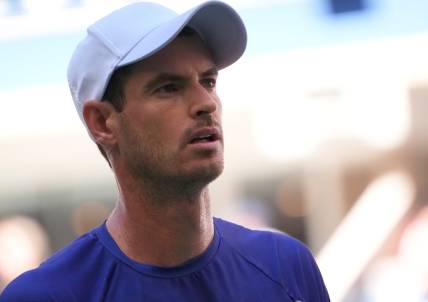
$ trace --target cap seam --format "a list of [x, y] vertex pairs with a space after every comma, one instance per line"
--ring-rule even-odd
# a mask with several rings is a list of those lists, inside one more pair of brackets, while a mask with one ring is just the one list
[[119, 53], [121, 53], [120, 49], [117, 48], [112, 41], [105, 36], [102, 31], [97, 29], [96, 27], [93, 27], [88, 29], [88, 33], [93, 36], [97, 39], [102, 42], [102, 44], [108, 48], [108, 50], [112, 52], [117, 58], [121, 58], [122, 55]]
[[[117, 64], [119, 64], [140, 42], [152, 32], [158, 28], [162, 25], [172, 20], [173, 19], [170, 19], [166, 22], [164, 22], [154, 27], [144, 35], [137, 40], [132, 47], [129, 48], [120, 58]], [[149, 56], [154, 52], [158, 50], [159, 49], [155, 49], [145, 55], [144, 57], [140, 58], [140, 60], [141, 60]]]
[[[171, 36], [168, 40], [157, 48], [146, 54], [144, 57], [140, 58], [140, 60], [146, 58], [152, 54], [159, 51], [159, 49], [160, 49], [166, 45], [169, 41], [173, 40], [184, 27], [189, 24], [195, 15], [199, 10], [202, 6], [206, 5], [206, 3], [204, 3], [194, 8], [191, 14], [187, 17], [186, 22], [185, 22], [176, 30], [175, 34]], [[154, 27], [144, 35], [136, 41], [136, 43], [130, 47], [128, 51], [123, 54], [118, 63], [119, 64], [137, 45], [147, 36], [152, 32], [163, 25], [169, 22], [170, 22], [179, 16], [180, 15], [177, 15], [173, 17], [175, 18], [170, 18], [170, 19], [166, 21], [161, 23]], [[199, 32], [198, 33], [200, 36]]]

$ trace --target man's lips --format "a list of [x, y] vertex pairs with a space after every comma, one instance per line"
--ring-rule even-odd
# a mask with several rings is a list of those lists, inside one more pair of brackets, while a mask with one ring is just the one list
[[212, 127], [205, 127], [196, 130], [192, 132], [188, 141], [188, 144], [194, 144], [201, 143], [214, 142], [220, 140], [221, 140], [222, 136], [221, 137], [221, 132], [218, 128]]

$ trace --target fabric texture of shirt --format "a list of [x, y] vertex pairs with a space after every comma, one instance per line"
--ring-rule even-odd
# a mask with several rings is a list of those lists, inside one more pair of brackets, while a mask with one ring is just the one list
[[165, 268], [137, 263], [125, 255], [116, 244], [103, 224], [77, 239], [48, 259], [37, 268], [21, 275], [7, 286], [0, 297], [0, 302], [47, 302], [51, 301], [72, 302], [119, 301], [134, 302], [200, 302], [272, 302], [303, 301], [308, 302], [329, 301], [328, 294], [317, 266], [308, 248], [299, 241], [283, 233], [251, 230], [223, 220], [214, 218], [215, 232], [212, 242], [203, 254], [178, 267]]

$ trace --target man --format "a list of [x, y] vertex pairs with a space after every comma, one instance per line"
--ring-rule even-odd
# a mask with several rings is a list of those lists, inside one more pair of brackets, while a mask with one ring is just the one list
[[246, 33], [242, 21], [233, 9], [221, 2], [207, 2], [180, 16], [158, 4], [142, 3], [132, 4], [114, 12], [89, 27], [87, 36], [76, 49], [71, 60], [68, 73], [69, 83], [77, 110], [91, 137], [99, 147], [115, 174], [119, 193], [116, 207], [103, 225], [89, 232], [58, 252], [36, 269], [23, 274], [7, 287], [0, 301], [196, 301], [311, 301], [330, 301], [317, 267], [311, 254], [300, 242], [283, 234], [250, 230], [211, 216], [208, 184], [221, 174], [223, 167], [223, 138], [221, 126], [221, 103], [216, 93], [217, 71], [235, 62], [243, 53], [246, 43]]

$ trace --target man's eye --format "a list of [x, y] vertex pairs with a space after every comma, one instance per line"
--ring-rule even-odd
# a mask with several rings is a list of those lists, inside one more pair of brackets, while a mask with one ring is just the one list
[[202, 85], [207, 88], [215, 88], [216, 84], [216, 79], [214, 78], [206, 78], [208, 79], [203, 79], [202, 81]]
[[177, 92], [179, 89], [178, 85], [177, 85], [173, 83], [169, 83], [161, 86], [154, 90], [156, 91], [153, 92], [158, 93], [170, 93]]

